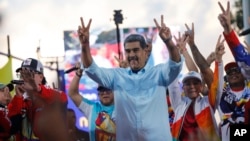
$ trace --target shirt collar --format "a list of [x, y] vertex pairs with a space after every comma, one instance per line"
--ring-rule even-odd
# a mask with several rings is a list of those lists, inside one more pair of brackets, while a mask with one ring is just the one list
[[129, 75], [136, 74], [142, 74], [146, 72], [144, 71], [147, 71], [150, 67], [151, 65], [148, 63], [146, 63], [146, 64], [141, 70], [136, 73], [133, 73], [130, 67], [126, 68]]

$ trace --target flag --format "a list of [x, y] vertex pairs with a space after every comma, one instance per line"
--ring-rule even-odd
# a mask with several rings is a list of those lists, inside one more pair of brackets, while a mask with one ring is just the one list
[[9, 82], [13, 79], [12, 70], [12, 57], [8, 57], [8, 62], [1, 68], [0, 69], [0, 82], [6, 84], [11, 83]]

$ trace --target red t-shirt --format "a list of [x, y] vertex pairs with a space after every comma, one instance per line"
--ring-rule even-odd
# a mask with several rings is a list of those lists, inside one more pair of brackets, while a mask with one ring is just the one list
[[193, 111], [194, 107], [194, 103], [191, 103], [189, 107], [184, 118], [184, 122], [182, 128], [180, 136], [180, 141], [190, 141], [190, 136], [192, 136], [192, 141], [196, 141], [196, 140], [198, 141], [197, 136], [197, 132], [196, 132], [198, 128], [198, 125], [195, 119], [194, 110]]
[[36, 100], [32, 102], [30, 98], [24, 99], [23, 96], [14, 96], [13, 100], [11, 102], [8, 106], [9, 111], [8, 116], [11, 117], [15, 116], [16, 115], [21, 115], [25, 113], [29, 121], [31, 121], [33, 125], [32, 129], [35, 134], [35, 135], [39, 137], [39, 133], [37, 131], [37, 126], [36, 122], [38, 117], [39, 119], [40, 110], [42, 110], [44, 106], [52, 104], [57, 100], [62, 103], [66, 105], [67, 103], [67, 95], [63, 92], [58, 90], [52, 89], [43, 85], [40, 85], [41, 89], [41, 91], [37, 96], [44, 102], [40, 102]]
[[33, 112], [34, 117], [33, 115], [34, 120], [33, 123], [34, 121], [33, 127], [34, 125], [33, 129], [36, 136], [37, 135], [39, 138], [39, 134], [37, 130], [37, 122], [36, 122], [39, 117], [40, 113], [40, 110], [44, 110], [42, 109], [46, 107], [44, 106], [49, 106], [55, 102], [57, 100], [61, 103], [66, 105], [67, 103], [67, 96], [64, 92], [54, 89], [49, 88], [42, 85], [41, 86], [41, 91], [39, 95], [41, 98], [41, 99], [45, 100], [45, 103], [46, 105], [43, 105], [44, 103], [40, 104], [39, 103], [35, 101], [36, 105], [34, 105], [35, 109], [34, 114]]

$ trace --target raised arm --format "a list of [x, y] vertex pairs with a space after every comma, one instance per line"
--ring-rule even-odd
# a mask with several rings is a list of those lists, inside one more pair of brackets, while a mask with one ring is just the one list
[[180, 33], [180, 31], [178, 35], [179, 37], [177, 38], [174, 36], [176, 43], [177, 47], [178, 47], [181, 54], [183, 54], [183, 55], [185, 59], [185, 63], [188, 69], [188, 71], [192, 71], [199, 72], [198, 68], [197, 67], [192, 58], [188, 52], [186, 48], [186, 44], [188, 39], [190, 38], [188, 37], [187, 37], [183, 34], [181, 37]]
[[213, 50], [213, 53], [212, 51], [206, 59], [210, 67], [211, 65], [215, 60], [215, 52]]
[[197, 47], [194, 40], [194, 25], [192, 22], [192, 29], [189, 28], [187, 24], [185, 24], [185, 25], [187, 29], [187, 32], [186, 30], [185, 35], [189, 37], [188, 43], [190, 47], [193, 57], [195, 61], [195, 62], [199, 68], [204, 80], [208, 87], [210, 87], [211, 84], [213, 80], [213, 72], [210, 68], [210, 66], [206, 60], [200, 52]]
[[[224, 31], [223, 32], [224, 37], [232, 53], [235, 58], [235, 61], [245, 62], [246, 64], [250, 66], [250, 55], [248, 52], [248, 50], [245, 50], [245, 48], [240, 42], [238, 37], [233, 30], [231, 26], [231, 21], [230, 8], [230, 3], [228, 0], [226, 11], [225, 9], [219, 1], [218, 3], [219, 5], [222, 12], [222, 13], [219, 14], [218, 18], [220, 22], [221, 26], [222, 26]], [[246, 44], [247, 46], [248, 48], [248, 44]]]
[[225, 53], [225, 49], [224, 42], [226, 40], [222, 39], [224, 40], [221, 40], [221, 35], [219, 35], [219, 38], [218, 38], [215, 50], [215, 61], [219, 62], [220, 64], [222, 61], [222, 57]]
[[230, 23], [231, 19], [230, 10], [230, 4], [231, 3], [227, 2], [227, 7], [225, 11], [225, 9], [219, 1], [218, 3], [221, 9], [222, 13], [219, 14], [218, 18], [224, 30], [223, 33], [225, 39], [238, 65], [241, 69], [242, 72], [245, 77], [245, 78], [250, 79], [250, 54], [246, 51], [244, 47], [240, 42], [238, 37], [234, 31], [233, 31]]
[[180, 62], [181, 61], [181, 57], [178, 49], [174, 43], [172, 39], [172, 35], [169, 26], [168, 28], [164, 22], [164, 18], [162, 14], [161, 16], [161, 24], [160, 26], [155, 18], [154, 20], [155, 24], [159, 32], [159, 35], [168, 48], [169, 54], [170, 59], [176, 62]]
[[69, 90], [68, 92], [69, 96], [77, 107], [79, 106], [82, 100], [82, 97], [79, 92], [79, 84], [82, 74], [83, 70], [81, 69], [80, 68], [80, 63], [77, 63], [76, 66], [78, 69], [70, 84]]
[[81, 22], [81, 26], [78, 27], [78, 34], [80, 42], [82, 47], [81, 58], [83, 65], [86, 69], [88, 67], [92, 64], [93, 60], [90, 52], [89, 35], [89, 31], [92, 20], [93, 19], [90, 19], [87, 26], [84, 25], [84, 21], [83, 21], [82, 17], [80, 18]]
[[225, 53], [224, 40], [221, 40], [221, 35], [220, 35], [217, 41], [217, 42], [215, 50], [215, 66], [213, 78], [213, 82], [212, 83], [210, 88], [209, 86], [209, 101], [211, 106], [215, 109], [216, 109], [219, 103], [220, 97], [220, 95], [222, 92], [223, 87], [222, 86], [224, 83], [223, 79], [221, 79], [221, 76], [223, 76], [223, 62], [222, 57]]
[[230, 3], [228, 0], [227, 5], [227, 7], [226, 11], [220, 2], [218, 2], [218, 3], [222, 12], [223, 13], [219, 14], [218, 18], [220, 22], [220, 23], [224, 30], [224, 34], [229, 34], [232, 30], [231, 23], [230, 8]]

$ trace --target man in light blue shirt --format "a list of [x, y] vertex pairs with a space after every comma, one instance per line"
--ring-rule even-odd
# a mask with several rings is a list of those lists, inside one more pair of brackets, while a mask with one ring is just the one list
[[172, 40], [170, 29], [165, 24], [163, 21], [163, 16], [161, 16], [161, 25], [154, 19], [156, 25], [159, 31], [159, 35], [166, 45], [169, 52], [169, 61], [163, 64], [160, 64], [154, 67], [147, 64], [148, 54], [148, 48], [145, 40], [143, 36], [136, 34], [132, 34], [127, 37], [124, 42], [125, 55], [129, 65], [129, 68], [104, 68], [98, 67], [91, 57], [89, 43], [89, 30], [91, 22], [91, 19], [86, 27], [81, 17], [81, 25], [78, 30], [79, 37], [82, 47], [82, 52], [81, 56], [83, 65], [86, 69], [86, 74], [97, 83], [113, 90], [115, 99], [115, 111], [116, 133], [116, 141], [161, 141], [172, 140], [168, 118], [166, 95], [166, 88], [179, 74], [182, 68], [183, 57], [180, 56], [178, 49]]

